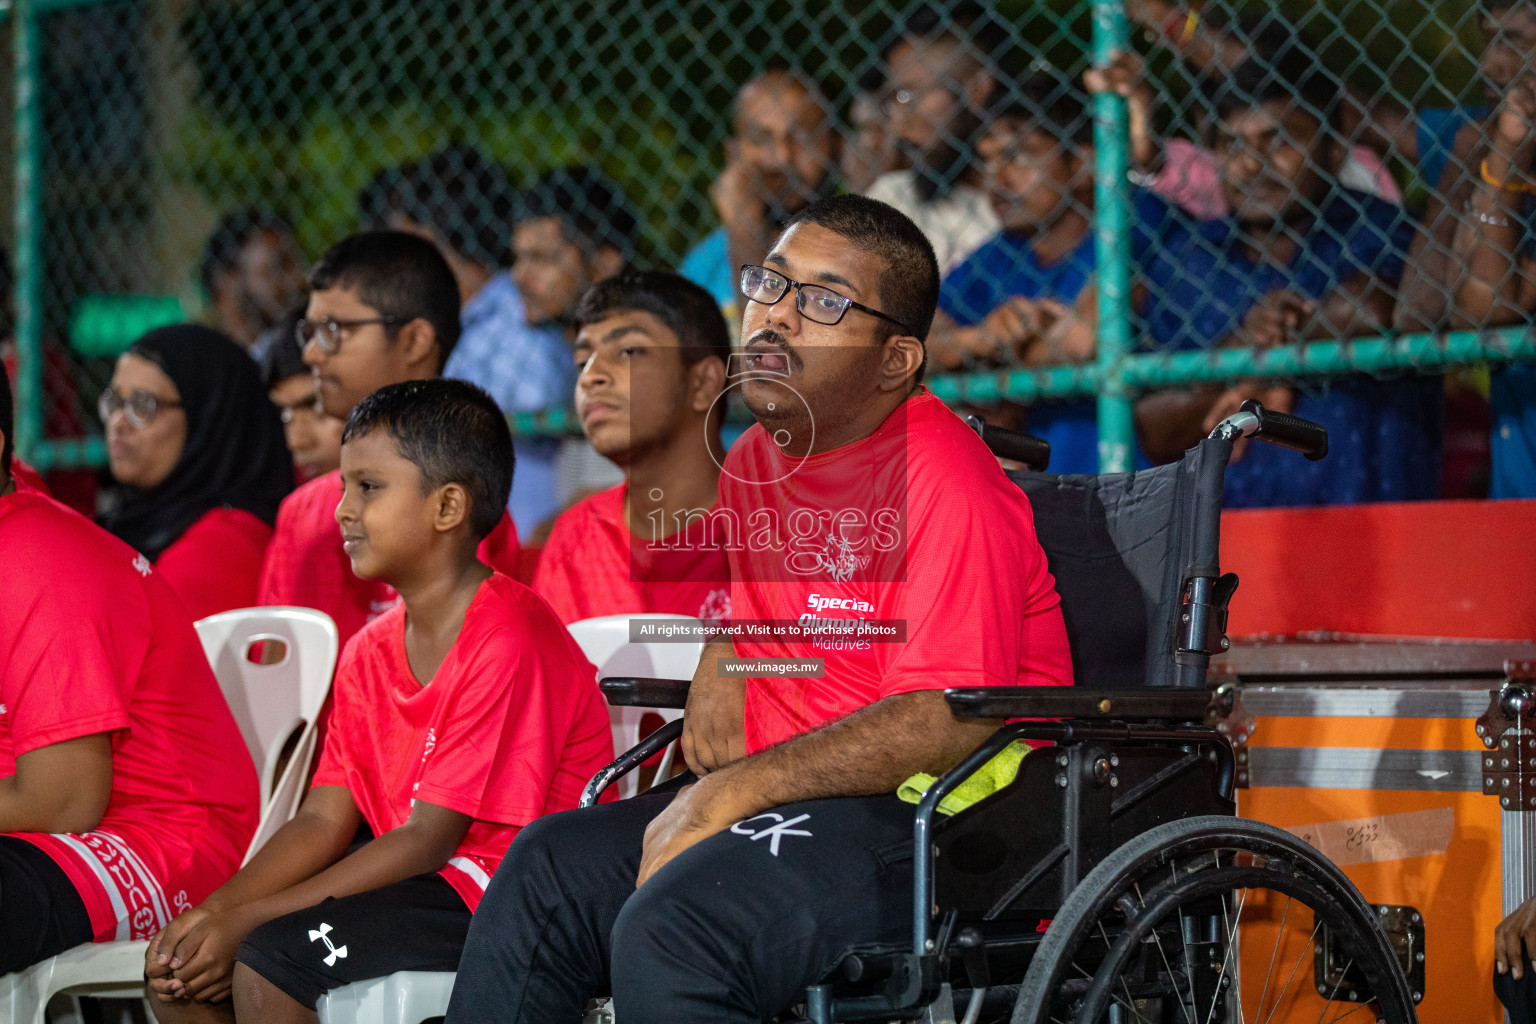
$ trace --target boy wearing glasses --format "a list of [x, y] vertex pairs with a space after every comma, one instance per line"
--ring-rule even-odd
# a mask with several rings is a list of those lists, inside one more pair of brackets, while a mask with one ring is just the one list
[[19, 487], [13, 475], [13, 409], [9, 380], [0, 364], [0, 602], [0, 973], [15, 972], [84, 942], [147, 938], [224, 881], [236, 869], [258, 821], [258, 787], [254, 768], [183, 605], [148, 560], [117, 538], [34, 489]]
[[[994, 728], [953, 718], [942, 694], [944, 686], [1069, 684], [1072, 672], [1058, 600], [1026, 499], [972, 431], [919, 383], [939, 283], [934, 251], [915, 224], [889, 206], [861, 196], [838, 196], [797, 213], [760, 265], [743, 269], [745, 369], [733, 379], [757, 421], [730, 450], [721, 474], [720, 507], [747, 527], [745, 545], [729, 548], [734, 636], [711, 643], [690, 686], [682, 744], [691, 773], [684, 786], [542, 819], [518, 835], [471, 923], [447, 1022], [579, 1020], [589, 998], [610, 984], [617, 1019], [675, 1024], [749, 1024], [781, 1014], [853, 943], [893, 941], [910, 930], [912, 809], [895, 792], [915, 772], [939, 773], [954, 765]], [[869, 643], [831, 631], [806, 639], [817, 623], [897, 629]]]
[[263, 357], [263, 374], [270, 401], [278, 408], [286, 442], [300, 482], [316, 479], [338, 468], [343, 420], [325, 413], [312, 372], [305, 363], [295, 336], [297, 321], [303, 317], [301, 311], [288, 320], [286, 331], [274, 338]]
[[[438, 377], [460, 334], [458, 285], [445, 259], [431, 242], [401, 231], [374, 231], [355, 234], [334, 245], [309, 272], [309, 304], [295, 331], [305, 362], [313, 372], [321, 407], [328, 416], [344, 420], [364, 397], [387, 384]], [[365, 624], [394, 605], [399, 597], [387, 582], [357, 578], [345, 554], [333, 515], [342, 490], [339, 469], [308, 482], [283, 501], [263, 569], [259, 604], [318, 608], [335, 620], [343, 644]], [[519, 544], [509, 516], [505, 516], [482, 542], [479, 556], [488, 564], [509, 576], [515, 571]]]

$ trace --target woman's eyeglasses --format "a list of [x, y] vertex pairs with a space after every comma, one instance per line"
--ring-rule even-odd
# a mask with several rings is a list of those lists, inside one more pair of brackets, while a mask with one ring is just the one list
[[183, 402], [163, 399], [144, 391], [133, 391], [125, 396], [110, 386], [101, 393], [97, 405], [98, 415], [103, 424], [107, 424], [113, 414], [121, 410], [125, 415], [129, 424], [138, 429], [146, 428], [154, 421], [162, 409], [183, 408]]

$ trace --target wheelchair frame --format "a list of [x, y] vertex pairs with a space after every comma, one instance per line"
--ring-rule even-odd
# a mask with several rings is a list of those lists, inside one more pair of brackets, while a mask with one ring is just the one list
[[[915, 1013], [933, 1024], [956, 1021], [949, 981], [958, 954], [972, 992], [965, 1024], [975, 1021], [990, 985], [988, 954], [1024, 950], [1029, 966], [1044, 941], [1038, 933], [986, 938], [978, 929], [1024, 899], [1023, 919], [1046, 920], [1069, 905], [1082, 904], [1088, 880], [1117, 866], [1112, 855], [1147, 833], [1178, 835], [1177, 824], [1232, 819], [1238, 838], [1277, 862], [1309, 859], [1316, 898], [1349, 918], [1341, 926], [1376, 959], [1364, 969], [1384, 991], [1375, 994], [1392, 1021], [1414, 1021], [1408, 989], [1379, 925], [1349, 881], [1316, 852], [1278, 830], [1236, 819], [1233, 796], [1236, 768], [1232, 746], [1217, 724], [1233, 709], [1231, 688], [1205, 689], [1209, 658], [1226, 649], [1227, 604], [1236, 589], [1236, 577], [1218, 575], [1214, 533], [1194, 543], [1207, 557], [1191, 572], [1181, 567], [1179, 616], [1170, 636], [1154, 640], [1172, 668], [1165, 685], [1102, 690], [1074, 687], [1001, 687], [946, 690], [946, 698], [956, 716], [983, 719], [1036, 719], [1006, 724], [930, 786], [915, 808], [911, 941], [906, 950], [884, 949], [851, 955], [840, 964], [844, 984], [860, 982], [867, 991], [839, 995], [837, 981], [823, 981], [806, 989], [805, 1018], [812, 1024], [840, 1021], [908, 1019]], [[947, 833], [963, 839], [969, 826], [1010, 794], [1028, 790], [1039, 801], [1055, 797], [1060, 803], [1061, 836], [976, 922], [955, 933], [961, 912], [951, 893], [949, 912], [941, 912], [937, 865]], [[1320, 459], [1328, 447], [1322, 427], [1247, 403], [1202, 443], [1223, 445], [1221, 466], [1236, 437], [1259, 437]], [[985, 763], [1017, 739], [1052, 743], [1027, 755], [1011, 785], [944, 821], [936, 821], [940, 802]], [[683, 708], [690, 682], [644, 679], [604, 679], [601, 687], [614, 705]], [[667, 723], [591, 779], [581, 801], [587, 807], [613, 782], [681, 736], [682, 720]], [[1113, 819], [1163, 788], [1192, 775], [1205, 781], [1204, 788], [1189, 787], [1182, 804], [1150, 805], [1151, 825], [1141, 824], [1120, 847], [1112, 841]], [[971, 423], [996, 453], [1039, 465], [1043, 441]], [[1205, 480], [1195, 493], [1204, 515], [1219, 517], [1219, 474], [1214, 496]], [[1086, 989], [1088, 1004], [1105, 1007], [1114, 998], [1112, 978]], [[1136, 773], [1119, 758], [1132, 750], [1160, 752]], [[1224, 959], [1210, 1006], [1214, 1015], [1226, 970]], [[1187, 1020], [1191, 1017], [1182, 992], [1174, 991]], [[1193, 970], [1188, 981], [1192, 1005], [1197, 995]], [[1211, 940], [1234, 945], [1235, 934]], [[1224, 866], [1217, 848], [1211, 867]], [[1037, 975], [1031, 967], [1021, 990]]]

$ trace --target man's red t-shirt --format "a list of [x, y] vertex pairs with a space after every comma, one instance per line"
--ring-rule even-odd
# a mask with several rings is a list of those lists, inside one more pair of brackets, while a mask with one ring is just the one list
[[[334, 514], [343, 493], [339, 469], [306, 483], [285, 498], [279, 508], [274, 535], [268, 545], [256, 604], [267, 606], [282, 605], [316, 608], [335, 620], [342, 645], [364, 625], [398, 603], [398, 594], [384, 582], [358, 579], [344, 550]], [[516, 569], [519, 542], [510, 517], [505, 513], [495, 529], [479, 544], [479, 558], [494, 569], [510, 576]]]
[[621, 484], [576, 503], [558, 518], [541, 553], [533, 585], [565, 624], [603, 615], [644, 613], [685, 615], [720, 623], [730, 618], [729, 568], [724, 547], [718, 544], [693, 544], [694, 539], [707, 539], [704, 529], [694, 538], [686, 530], [653, 546], [630, 534], [622, 511], [628, 484]]
[[18, 834], [49, 855], [64, 870], [85, 902], [96, 941], [149, 938], [177, 914], [203, 900], [237, 870], [257, 823], [259, 798], [256, 771], [184, 608], [146, 559], [87, 519], [44, 496], [16, 493], [0, 499], [0, 729], [0, 777], [15, 775], [17, 757], [45, 746], [99, 733], [112, 733], [112, 790], [106, 811], [97, 829], [80, 835]]
[[274, 531], [266, 523], [246, 510], [223, 507], [208, 511], [161, 553], [155, 564], [157, 572], [175, 591], [194, 621], [219, 612], [256, 605], [265, 551]]
[[410, 670], [405, 648], [406, 608], [399, 604], [363, 628], [344, 650], [337, 672], [330, 728], [313, 785], [346, 786], [376, 837], [405, 823], [417, 798], [476, 819], [442, 872], [472, 911], [518, 830], [544, 814], [575, 807], [588, 780], [614, 758], [608, 712], [596, 682], [596, 671], [544, 601], [525, 586], [497, 572], [480, 585], [454, 645], [433, 678], [423, 686]]
[[[733, 637], [735, 652], [741, 658], [825, 658], [825, 678], [752, 677], [746, 682], [745, 729], [748, 752], [761, 750], [895, 694], [925, 689], [1003, 685], [1070, 685], [1073, 676], [1059, 597], [1035, 532], [1029, 503], [974, 432], [925, 390], [904, 403], [869, 438], [804, 459], [791, 458], [756, 424], [748, 430], [727, 455], [720, 487], [721, 505], [742, 520], [748, 542], [731, 548], [733, 625], [740, 630], [767, 619], [824, 632], [810, 639], [780, 632], [766, 637], [739, 631]], [[879, 621], [890, 634], [869, 636], [827, 630], [855, 628], [858, 620]]]

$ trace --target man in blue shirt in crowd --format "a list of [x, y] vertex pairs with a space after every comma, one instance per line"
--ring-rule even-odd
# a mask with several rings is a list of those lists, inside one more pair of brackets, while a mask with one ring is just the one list
[[744, 85], [736, 96], [733, 112], [733, 134], [726, 144], [726, 166], [711, 188], [711, 200], [722, 222], [687, 254], [680, 267], [680, 275], [707, 289], [719, 304], [729, 324], [739, 324], [740, 266], [759, 262], [790, 216], [816, 200], [832, 194], [837, 156], [829, 102], [819, 87], [802, 72], [772, 68]]
[[[1142, 267], [1145, 288], [1137, 309], [1155, 347], [1170, 351], [1232, 345], [1259, 349], [1315, 339], [1379, 335], [1387, 329], [1412, 230], [1400, 208], [1339, 186], [1333, 176], [1339, 149], [1333, 124], [1340, 83], [1305, 62], [1281, 59], [1272, 64], [1252, 59], [1238, 67], [1216, 95], [1216, 146], [1230, 217], [1191, 224], [1173, 219]], [[1227, 471], [1226, 503], [1229, 507], [1332, 504], [1434, 498], [1439, 486], [1441, 383], [1438, 376], [1353, 374], [1324, 383], [1291, 387], [1280, 381], [1243, 381], [1221, 391], [1207, 389], [1149, 395], [1138, 403], [1137, 422], [1143, 444], [1154, 459], [1169, 457], [1191, 444], [1249, 396], [1323, 424], [1330, 430], [1330, 455], [1320, 462], [1302, 462], [1273, 446], [1252, 446]]]
[[[564, 336], [556, 329], [530, 323], [521, 294], [506, 266], [510, 252], [513, 193], [503, 169], [469, 146], [453, 146], [380, 176], [371, 191], [367, 217], [383, 227], [421, 234], [440, 248], [460, 288], [462, 334], [444, 369], [444, 376], [473, 382], [485, 389], [505, 414], [528, 412], [569, 404], [576, 373]], [[508, 507], [523, 542], [540, 523], [559, 512], [556, 482], [556, 439], [516, 438], [514, 444], [517, 466]]]
[[[945, 277], [940, 294], [939, 311], [929, 342], [931, 357], [940, 369], [954, 369], [969, 359], [1017, 361], [1032, 367], [1091, 361], [1095, 353], [1096, 295], [1093, 283], [1097, 259], [1093, 229], [1092, 124], [1080, 94], [1067, 82], [1040, 75], [1025, 82], [1016, 92], [1002, 88], [989, 114], [990, 127], [978, 145], [987, 191], [1003, 229]], [[1096, 408], [1093, 398], [1039, 402], [1029, 409], [1024, 428], [1052, 443], [1051, 471], [1062, 473], [1098, 472]], [[1171, 210], [1167, 204], [1143, 190], [1133, 192], [1132, 249], [1138, 259]]]

